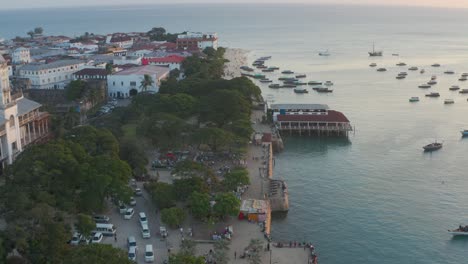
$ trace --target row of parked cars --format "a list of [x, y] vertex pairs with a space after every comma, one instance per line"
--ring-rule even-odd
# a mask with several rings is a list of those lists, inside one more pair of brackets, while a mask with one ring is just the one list
[[109, 113], [115, 108], [117, 104], [117, 100], [114, 98], [110, 98], [107, 104], [103, 105], [99, 110], [97, 114], [98, 115], [103, 115]]

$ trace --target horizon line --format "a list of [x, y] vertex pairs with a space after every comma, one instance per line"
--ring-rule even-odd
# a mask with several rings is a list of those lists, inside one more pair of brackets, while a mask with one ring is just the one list
[[[61, 5], [53, 7], [43, 7], [39, 6], [35, 7], [14, 7], [0, 8], [0, 11], [30, 10], [59, 9], [99, 7], [131, 7], [158, 6], [180, 6], [185, 5], [189, 6], [198, 5], [213, 5], [217, 6], [230, 5], [261, 5], [264, 3], [258, 2], [252, 2], [247, 0], [243, 0], [247, 2], [228, 2], [224, 3], [214, 2], [186, 3], [182, 2], [170, 3], [143, 3], [131, 4], [127, 3], [117, 4], [105, 4], [101, 5], [99, 4], [95, 5], [91, 4], [81, 5]], [[399, 7], [414, 8], [437, 9], [459, 9], [466, 10], [468, 7], [448, 7], [433, 5], [426, 5], [410, 4], [406, 5], [398, 4], [390, 4], [372, 3], [368, 4], [356, 3], [348, 3], [342, 4], [338, 2], [326, 3], [309, 3], [297, 2], [283, 3], [277, 2], [279, 3], [270, 3], [269, 6], [275, 5], [316, 6], [332, 6], [355, 7]]]

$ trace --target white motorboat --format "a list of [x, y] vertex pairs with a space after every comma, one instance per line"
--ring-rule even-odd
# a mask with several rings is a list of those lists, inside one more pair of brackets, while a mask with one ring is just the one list
[[448, 230], [448, 232], [454, 236], [468, 236], [468, 226], [464, 226], [460, 225], [459, 228], [452, 230]]
[[322, 51], [318, 53], [320, 57], [321, 56], [330, 56], [330, 54], [328, 50], [324, 51]]

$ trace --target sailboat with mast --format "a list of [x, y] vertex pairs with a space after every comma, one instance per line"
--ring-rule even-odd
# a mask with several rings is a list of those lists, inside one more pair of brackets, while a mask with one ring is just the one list
[[375, 43], [373, 43], [373, 50], [371, 52], [367, 52], [369, 53], [369, 56], [374, 57], [379, 56], [383, 56], [383, 51], [376, 51], [375, 48]]

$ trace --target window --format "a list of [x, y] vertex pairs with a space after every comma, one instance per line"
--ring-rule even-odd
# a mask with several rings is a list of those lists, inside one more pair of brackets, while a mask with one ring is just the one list
[[113, 83], [113, 86], [115, 86], [115, 80]]
[[13, 115], [11, 115], [9, 119], [10, 128], [11, 126], [12, 128], [15, 124], [15, 120]]
[[121, 83], [122, 87], [124, 84], [123, 80]]
[[130, 86], [136, 86], [136, 82], [135, 81], [131, 81], [133, 82], [130, 82]]
[[15, 151], [17, 151], [17, 145], [16, 141], [11, 143], [13, 144], [10, 146], [12, 146], [12, 150]]

